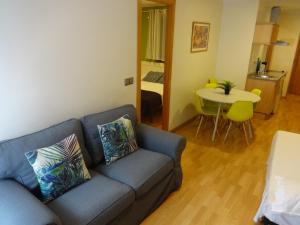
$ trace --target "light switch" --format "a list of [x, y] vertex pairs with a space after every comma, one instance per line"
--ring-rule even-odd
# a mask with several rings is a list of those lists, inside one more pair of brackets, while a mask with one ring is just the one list
[[125, 87], [126, 86], [130, 85], [134, 83], [134, 77], [128, 77], [130, 78], [125, 78], [124, 83]]

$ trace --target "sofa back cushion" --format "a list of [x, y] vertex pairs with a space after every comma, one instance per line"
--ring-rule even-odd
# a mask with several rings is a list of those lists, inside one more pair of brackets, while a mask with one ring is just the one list
[[134, 131], [137, 123], [136, 120], [136, 108], [132, 105], [126, 105], [110, 110], [103, 112], [98, 113], [85, 116], [81, 119], [83, 126], [84, 134], [87, 148], [90, 154], [95, 165], [99, 164], [104, 158], [103, 149], [97, 125], [108, 123], [118, 119], [126, 114], [131, 121]]
[[52, 145], [60, 141], [71, 134], [75, 134], [78, 140], [83, 156], [85, 162], [88, 168], [91, 166], [91, 159], [85, 147], [84, 139], [81, 124], [79, 120], [75, 119], [71, 119], [66, 121], [35, 133], [9, 140], [0, 142], [0, 179], [7, 179], [11, 178], [16, 180], [28, 188], [29, 190], [34, 191], [39, 185], [36, 178], [35, 174], [32, 168], [26, 158], [25, 153], [29, 151], [34, 150]]

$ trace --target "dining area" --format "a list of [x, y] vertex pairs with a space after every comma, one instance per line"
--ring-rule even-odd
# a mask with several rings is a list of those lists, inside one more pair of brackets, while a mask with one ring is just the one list
[[261, 100], [262, 90], [255, 88], [250, 91], [243, 90], [235, 87], [233, 83], [229, 81], [217, 82], [214, 78], [210, 78], [204, 87], [194, 91], [194, 95], [195, 103], [194, 101], [195, 108], [198, 114], [197, 119], [198, 122], [195, 137], [197, 138], [200, 132], [204, 122], [209, 120], [213, 122], [213, 129], [206, 132], [211, 132], [211, 140], [214, 144], [221, 136], [221, 132], [225, 133], [222, 141], [225, 143], [232, 129], [239, 129], [243, 135], [248, 146], [249, 145], [254, 136], [254, 131], [252, 121], [256, 104]]

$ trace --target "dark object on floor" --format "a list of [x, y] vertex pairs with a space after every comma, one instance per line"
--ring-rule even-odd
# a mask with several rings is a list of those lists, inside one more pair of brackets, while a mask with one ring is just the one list
[[141, 93], [141, 110], [142, 118], [144, 118], [146, 117], [150, 119], [150, 122], [153, 122], [153, 119], [156, 113], [161, 112], [162, 108], [162, 96], [159, 94], [155, 92], [142, 90]]
[[264, 217], [263, 222], [264, 225], [278, 225], [278, 224], [271, 222], [268, 218]]

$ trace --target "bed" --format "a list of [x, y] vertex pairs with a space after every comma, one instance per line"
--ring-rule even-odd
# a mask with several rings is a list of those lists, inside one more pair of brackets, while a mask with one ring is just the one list
[[254, 222], [262, 221], [266, 224], [291, 225], [300, 225], [300, 134], [298, 134], [282, 131], [278, 131], [273, 138], [272, 148], [268, 163], [266, 182], [266, 185], [260, 206], [254, 218]]
[[162, 108], [163, 98], [164, 68], [164, 64], [162, 63], [158, 63], [152, 62], [142, 61], [141, 72], [142, 72], [141, 79], [141, 99], [142, 117], [149, 117], [151, 122], [153, 121], [153, 118], [157, 112], [160, 112]]
[[[157, 93], [161, 95], [162, 98], [163, 94], [163, 82], [160, 82], [164, 80], [162, 79], [158, 79], [160, 78], [159, 76], [164, 73], [164, 63], [150, 62], [146, 61], [142, 61], [141, 64], [141, 89], [147, 91], [152, 91]], [[152, 72], [156, 73], [157, 78], [155, 81], [155, 77], [151, 77], [150, 79], [145, 79], [149, 74], [150, 73], [154, 73]]]
[[150, 82], [146, 81], [141, 81], [141, 89], [147, 91], [151, 91], [159, 94], [161, 97], [162, 99], [163, 93], [163, 84], [159, 83]]

